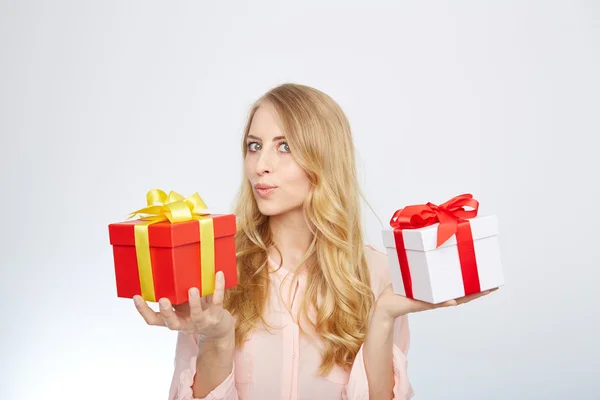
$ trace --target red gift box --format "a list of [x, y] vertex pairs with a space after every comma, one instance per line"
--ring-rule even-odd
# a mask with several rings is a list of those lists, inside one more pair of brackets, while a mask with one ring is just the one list
[[[236, 250], [234, 237], [236, 230], [236, 219], [234, 214], [196, 214], [190, 205], [189, 221], [173, 222], [170, 214], [164, 218], [157, 217], [133, 220], [109, 224], [109, 236], [113, 251], [117, 292], [117, 296], [123, 298], [131, 298], [135, 295], [141, 295], [147, 301], [155, 302], [164, 297], [169, 299], [173, 305], [188, 301], [188, 290], [192, 287], [197, 287], [202, 297], [212, 294], [214, 290], [214, 277], [216, 272], [223, 270], [226, 288], [237, 286]], [[170, 205], [178, 202], [185, 204], [187, 200], [172, 192], [169, 196], [174, 195], [175, 201], [164, 200], [164, 205], [150, 207], [155, 211], [159, 208], [164, 211]]]

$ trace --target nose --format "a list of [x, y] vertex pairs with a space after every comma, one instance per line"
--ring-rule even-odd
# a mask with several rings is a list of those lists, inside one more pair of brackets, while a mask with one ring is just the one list
[[261, 151], [258, 158], [256, 166], [256, 173], [259, 175], [270, 173], [273, 171], [273, 162], [274, 164], [273, 156], [270, 151]]

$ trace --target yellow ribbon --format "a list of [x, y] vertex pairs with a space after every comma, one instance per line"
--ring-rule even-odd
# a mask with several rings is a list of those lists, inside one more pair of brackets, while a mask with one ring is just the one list
[[168, 194], [159, 189], [153, 189], [146, 193], [147, 206], [131, 213], [128, 219], [138, 215], [145, 215], [138, 219], [146, 222], [134, 225], [135, 244], [142, 298], [147, 301], [156, 302], [155, 296], [148, 232], [149, 225], [160, 222], [167, 221], [171, 223], [185, 222], [195, 220], [199, 220], [201, 267], [201, 297], [214, 293], [215, 262], [214, 257], [214, 229], [213, 220], [209, 217], [210, 213], [206, 212], [207, 206], [197, 192], [186, 198], [173, 191]]

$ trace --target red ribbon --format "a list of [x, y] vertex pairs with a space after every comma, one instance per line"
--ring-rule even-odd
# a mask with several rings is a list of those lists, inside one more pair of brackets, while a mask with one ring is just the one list
[[[439, 222], [436, 249], [444, 243], [456, 233], [457, 245], [463, 280], [465, 295], [476, 293], [480, 292], [480, 286], [471, 228], [468, 218], [473, 218], [477, 215], [479, 203], [471, 194], [462, 194], [451, 199], [439, 206], [429, 202], [422, 205], [412, 205], [396, 211], [390, 221], [390, 225], [394, 230], [394, 236], [406, 297], [413, 298], [412, 281], [402, 231], [406, 229], [419, 229]], [[474, 210], [465, 210], [464, 207], [470, 207]]]

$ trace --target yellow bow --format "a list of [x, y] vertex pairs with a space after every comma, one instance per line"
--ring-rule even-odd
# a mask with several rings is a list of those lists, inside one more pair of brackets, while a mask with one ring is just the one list
[[161, 189], [152, 189], [146, 193], [147, 207], [132, 212], [128, 219], [138, 215], [142, 215], [138, 219], [147, 222], [134, 225], [135, 244], [142, 297], [148, 301], [156, 301], [148, 235], [148, 227], [152, 224], [165, 221], [176, 223], [198, 220], [200, 229], [201, 287], [201, 297], [214, 293], [214, 277], [215, 273], [214, 250], [214, 231], [213, 220], [208, 215], [206, 204], [197, 193], [185, 198], [172, 190], [168, 195]]
[[130, 214], [129, 218], [141, 214], [147, 214], [147, 217], [141, 217], [142, 220], [149, 220], [159, 222], [168, 220], [172, 223], [190, 221], [194, 219], [194, 216], [209, 214], [202, 211], [208, 209], [202, 198], [196, 193], [186, 198], [176, 192], [172, 191], [167, 195], [162, 189], [154, 189], [147, 192], [146, 196], [147, 206]]

